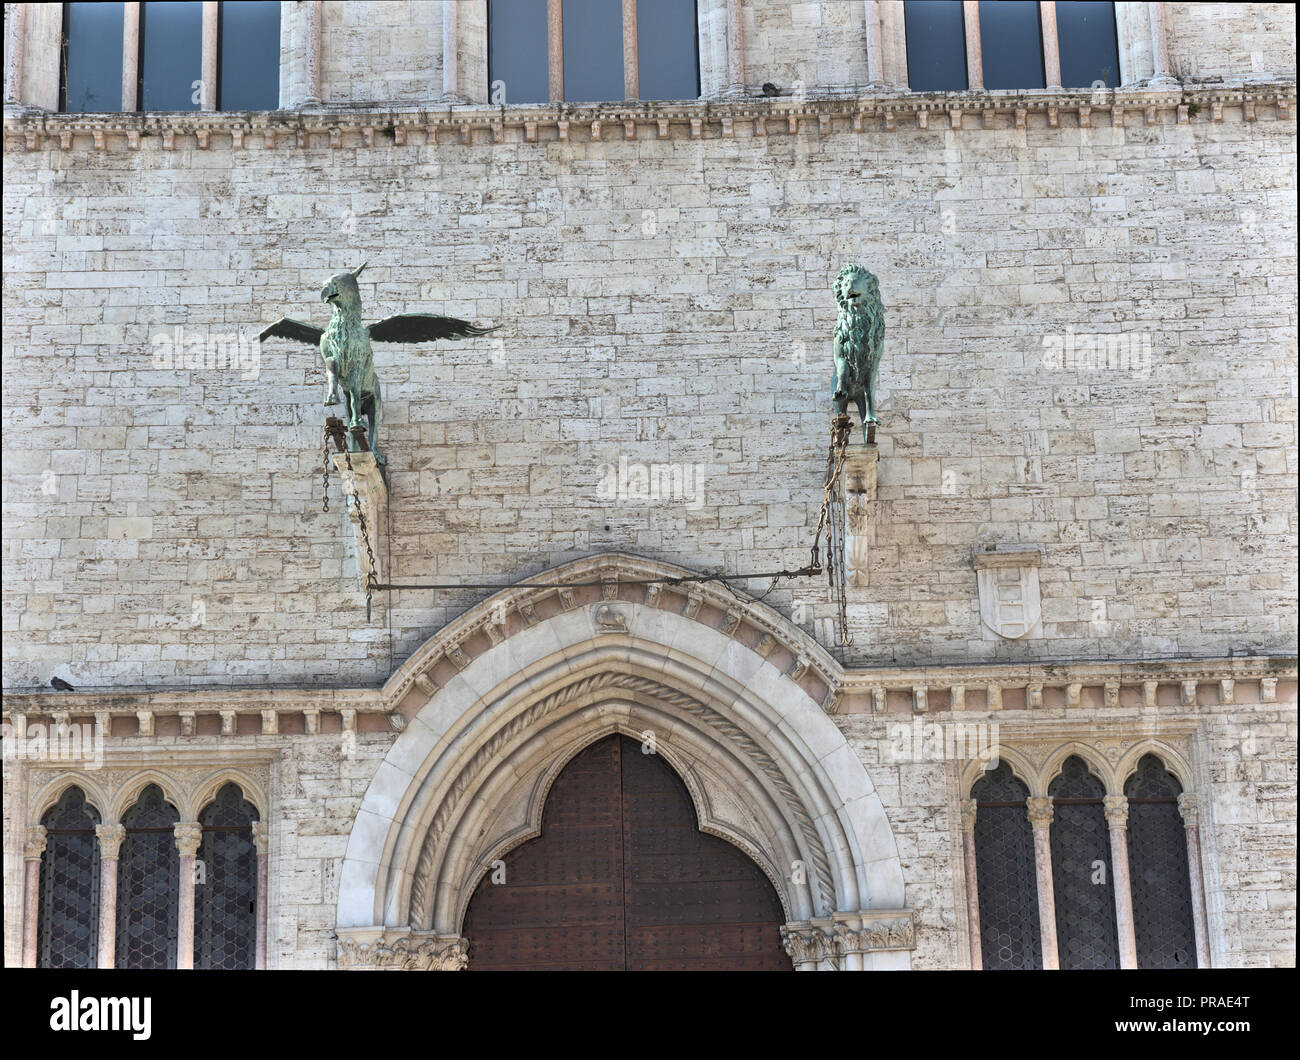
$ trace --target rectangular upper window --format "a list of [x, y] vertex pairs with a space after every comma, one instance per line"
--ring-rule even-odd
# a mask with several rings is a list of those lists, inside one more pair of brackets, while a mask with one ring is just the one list
[[273, 110], [279, 107], [280, 69], [280, 3], [276, 0], [244, 0], [244, 2], [224, 2], [220, 4], [219, 53], [219, 71], [217, 104], [218, 110]]
[[[205, 42], [204, 3], [154, 0], [139, 4], [138, 23], [127, 20], [124, 3], [68, 3], [64, 5], [60, 83], [60, 109], [65, 112], [120, 112], [124, 105], [142, 111], [199, 111], [204, 105], [203, 69], [205, 52], [217, 64], [208, 104], [223, 110], [272, 110], [279, 106], [280, 56], [280, 2], [255, 0], [217, 4], [216, 33]], [[135, 59], [135, 84], [124, 84], [124, 56]]]
[[488, 53], [490, 100], [495, 105], [546, 103], [548, 98], [547, 6], [544, 0], [490, 0], [488, 7]]
[[968, 86], [966, 67], [966, 47], [962, 4], [956, 0], [908, 0], [904, 7], [905, 30], [909, 85], [913, 91], [935, 92], [940, 91], [964, 91]]
[[697, 12], [696, 0], [642, 0], [637, 7], [637, 40], [639, 83], [638, 99], [646, 100], [681, 100], [698, 98], [700, 91]]
[[66, 3], [62, 48], [60, 109], [65, 112], [120, 111], [122, 102], [124, 12], [122, 3], [81, 3]]
[[[697, 0], [582, 0], [488, 0], [488, 65], [489, 99], [495, 106], [556, 101], [585, 102], [698, 98], [700, 92]], [[559, 13], [560, 40], [549, 40], [550, 14]]]
[[147, 111], [173, 111], [200, 110], [201, 102], [203, 4], [199, 2], [155, 0], [141, 4], [140, 23], [140, 109]]
[[1039, 3], [1034, 0], [980, 0], [979, 17], [984, 87], [988, 90], [1019, 89], [1041, 89], [1046, 87]]
[[1062, 86], [1068, 88], [1118, 87], [1119, 82], [1119, 65], [1117, 36], [1113, 2], [1059, 2], [1055, 4], [1059, 44]]

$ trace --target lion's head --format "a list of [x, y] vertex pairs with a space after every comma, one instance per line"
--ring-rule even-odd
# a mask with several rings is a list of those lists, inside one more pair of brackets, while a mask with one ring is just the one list
[[853, 374], [857, 376], [869, 371], [872, 364], [878, 363], [883, 349], [884, 325], [884, 310], [881, 301], [877, 276], [858, 264], [848, 264], [841, 269], [834, 284], [834, 293], [840, 308], [834, 337], [841, 346], [853, 367]]
[[858, 264], [848, 264], [841, 269], [834, 284], [834, 293], [837, 301], [843, 311], [856, 313], [867, 307], [880, 305], [879, 283], [876, 276], [868, 270]]

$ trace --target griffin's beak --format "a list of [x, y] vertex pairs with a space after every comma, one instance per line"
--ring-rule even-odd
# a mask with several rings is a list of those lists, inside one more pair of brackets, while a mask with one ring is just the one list
[[330, 293], [323, 290], [321, 296], [321, 301], [329, 302], [333, 299], [337, 297], [337, 293]]

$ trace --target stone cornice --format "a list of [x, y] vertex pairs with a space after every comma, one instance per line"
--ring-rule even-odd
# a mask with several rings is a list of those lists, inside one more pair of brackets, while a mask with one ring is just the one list
[[1045, 128], [1061, 128], [1063, 114], [1077, 127], [1124, 123], [1128, 114], [1149, 125], [1172, 111], [1176, 123], [1224, 121], [1227, 106], [1244, 121], [1291, 118], [1296, 96], [1295, 80], [1200, 84], [1165, 90], [1146, 87], [1074, 91], [910, 93], [862, 96], [852, 90], [805, 99], [752, 97], [656, 103], [621, 102], [503, 107], [431, 105], [405, 108], [321, 107], [293, 111], [61, 113], [6, 106], [4, 120], [5, 139], [32, 152], [56, 145], [64, 149], [137, 150], [148, 140], [167, 150], [193, 147], [209, 149], [216, 135], [234, 149], [359, 148], [429, 144], [441, 146], [513, 142], [622, 140], [645, 134], [659, 138], [734, 138], [743, 123], [754, 136], [795, 133], [808, 124], [824, 135], [834, 132], [895, 131], [903, 127], [977, 131], [992, 128], [1027, 128], [1030, 121]]
[[[1040, 707], [1043, 688], [1062, 689], [1066, 706], [1078, 706], [1083, 688], [1101, 688], [1105, 706], [1118, 706], [1118, 691], [1124, 686], [1141, 688], [1145, 706], [1153, 707], [1158, 686], [1178, 686], [1184, 707], [1191, 705], [1201, 684], [1215, 685], [1220, 699], [1230, 703], [1238, 681], [1260, 681], [1263, 705], [1275, 702], [1277, 681], [1297, 680], [1297, 657], [1279, 656], [1113, 662], [1036, 662], [843, 670], [808, 637], [820, 657], [814, 670], [832, 690], [825, 701], [830, 712], [837, 712], [847, 694], [869, 696], [881, 711], [887, 692], [905, 692], [912, 696], [912, 713], [926, 714], [931, 692], [946, 692], [955, 711], [967, 691], [981, 691], [1009, 689], [1025, 689], [1027, 710]], [[451, 653], [465, 653], [460, 645], [491, 622], [480, 607], [471, 610], [427, 642], [379, 689], [304, 690], [300, 689], [202, 689], [155, 692], [146, 691], [10, 692], [4, 696], [4, 717], [18, 729], [31, 718], [70, 719], [91, 717], [190, 716], [200, 714], [277, 715], [338, 713], [344, 717], [344, 729], [354, 726], [356, 714], [388, 714], [394, 731], [400, 731], [398, 707], [403, 697], [420, 683], [420, 678]], [[781, 630], [754, 605], [744, 607], [724, 589], [694, 585], [689, 591], [707, 596], [709, 604], [741, 614], [746, 627], [758, 625], [796, 657], [787, 674], [791, 679], [812, 652], [802, 640], [791, 643], [789, 628]], [[557, 589], [536, 589], [538, 595], [559, 596]], [[572, 571], [569, 578], [579, 582], [583, 572]], [[535, 580], [555, 580], [556, 571]], [[526, 582], [519, 585], [526, 605]], [[625, 572], [645, 576], [645, 568]]]

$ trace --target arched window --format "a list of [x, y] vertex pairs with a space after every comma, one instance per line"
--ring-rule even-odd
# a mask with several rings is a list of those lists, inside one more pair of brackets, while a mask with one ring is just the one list
[[255, 807], [245, 799], [238, 784], [226, 783], [199, 816], [202, 832], [195, 882], [195, 969], [252, 969], [255, 963], [257, 858], [251, 825], [259, 816]]
[[1119, 968], [1118, 941], [1108, 826], [1104, 809], [1105, 787], [1080, 757], [1072, 756], [1063, 763], [1061, 771], [1049, 787], [1054, 813], [1051, 829], [1051, 851], [1060, 969]]
[[179, 820], [179, 811], [169, 803], [158, 785], [150, 784], [141, 793], [136, 803], [123, 816], [125, 836], [120, 853], [117, 906], [116, 967], [121, 968], [162, 969], [177, 967], [177, 929], [179, 886], [179, 856], [173, 827]]
[[1125, 784], [1124, 792], [1128, 800], [1128, 843], [1138, 968], [1197, 968], [1195, 935], [1186, 836], [1177, 801], [1182, 786], [1155, 755], [1143, 755], [1133, 776]]
[[1005, 760], [972, 785], [971, 797], [977, 801], [974, 835], [983, 969], [1041, 969], [1041, 946], [1032, 831], [1026, 811], [1027, 788], [1014, 774]]
[[83, 790], [74, 786], [67, 789], [56, 804], [41, 818], [47, 837], [46, 847], [41, 857], [37, 966], [47, 968], [95, 968], [97, 959], [100, 862], [95, 827], [101, 820], [99, 812], [87, 803]]

